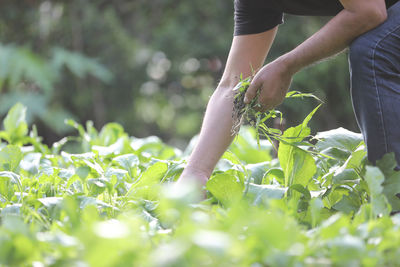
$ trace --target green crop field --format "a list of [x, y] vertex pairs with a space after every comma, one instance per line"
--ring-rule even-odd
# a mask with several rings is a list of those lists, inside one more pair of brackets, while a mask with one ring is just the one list
[[376, 166], [368, 165], [361, 135], [341, 128], [317, 134], [311, 138], [308, 123], [312, 116], [307, 117], [299, 126], [288, 128], [282, 135], [277, 158], [271, 157], [273, 147], [267, 140], [259, 139], [254, 128], [242, 127], [236, 139], [220, 161], [206, 186], [207, 199], [203, 201], [201, 191], [190, 183], [177, 186], [173, 182], [179, 177], [194, 141], [185, 151], [166, 145], [158, 137], [138, 138], [129, 136], [119, 124], [109, 123], [98, 132], [89, 121], [84, 127], [73, 121], [66, 123], [77, 129], [78, 136], [64, 138], [50, 146], [43, 144], [34, 126], [30, 130], [25, 120], [26, 108], [18, 103], [9, 111], [0, 134], [0, 266], [254, 266], [399, 266], [400, 244], [400, 215], [393, 215], [400, 207], [400, 173], [393, 170], [396, 164], [393, 154], [387, 154]]

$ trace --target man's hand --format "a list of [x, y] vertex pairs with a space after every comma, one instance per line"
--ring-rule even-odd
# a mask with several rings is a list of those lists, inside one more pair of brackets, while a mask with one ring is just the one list
[[263, 67], [255, 76], [252, 81], [246, 93], [244, 101], [246, 103], [250, 103], [253, 98], [257, 95], [257, 91], [260, 90], [258, 101], [261, 106], [260, 111], [264, 112], [277, 106], [282, 103], [288, 90], [291, 83], [293, 74], [283, 60], [278, 59]]

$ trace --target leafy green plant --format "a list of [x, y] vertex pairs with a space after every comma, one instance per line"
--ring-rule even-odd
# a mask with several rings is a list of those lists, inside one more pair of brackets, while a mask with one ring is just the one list
[[[260, 134], [268, 139], [273, 146], [272, 138], [284, 142], [288, 139], [299, 139], [299, 137], [286, 136], [283, 140], [282, 133], [279, 129], [275, 129], [267, 126], [268, 119], [276, 119], [279, 115], [282, 124], [282, 113], [279, 111], [274, 109], [268, 110], [264, 112], [260, 111], [261, 106], [258, 100], [260, 92], [258, 89], [256, 96], [247, 104], [244, 103], [244, 98], [248, 88], [250, 86], [252, 78], [251, 76], [244, 79], [241, 74], [238, 84], [232, 89], [235, 92], [234, 99], [232, 117], [233, 118], [232, 135], [236, 135], [239, 131], [242, 124], [246, 121], [256, 129], [256, 137], [258, 145], [260, 141]], [[309, 97], [317, 99], [319, 102], [323, 102], [312, 94], [295, 91], [292, 91], [287, 93], [285, 98], [298, 98]], [[305, 127], [316, 111], [320, 106], [316, 107], [303, 123], [301, 130], [306, 130]], [[304, 135], [301, 131], [300, 133], [296, 133], [297, 135], [301, 134]]]
[[[120, 124], [112, 123], [104, 126], [98, 133], [89, 121], [85, 127], [73, 121], [67, 123], [79, 132], [77, 137], [67, 137], [48, 148], [42, 144], [32, 129], [29, 134], [24, 116], [25, 108], [19, 103], [10, 110], [5, 123], [11, 123], [0, 135], [0, 266], [28, 266], [32, 265], [59, 266], [87, 265], [92, 266], [191, 266], [201, 264], [207, 266], [397, 266], [400, 238], [400, 215], [390, 216], [390, 212], [399, 210], [399, 173], [393, 170], [396, 163], [393, 155], [388, 154], [375, 166], [368, 165], [361, 136], [341, 128], [318, 133], [311, 143], [302, 139], [310, 134], [307, 124], [312, 114], [298, 126], [287, 129], [282, 135], [277, 159], [261, 154], [262, 162], [256, 162], [251, 151], [258, 146], [254, 127], [242, 127], [238, 135], [239, 144], [234, 143], [224, 155], [207, 184], [208, 198], [201, 202], [199, 188], [190, 184], [174, 185], [185, 164], [181, 151], [166, 145], [157, 137], [139, 138], [128, 136]], [[260, 140], [260, 145], [269, 153], [273, 148]], [[79, 144], [74, 151], [66, 151], [71, 143]]]

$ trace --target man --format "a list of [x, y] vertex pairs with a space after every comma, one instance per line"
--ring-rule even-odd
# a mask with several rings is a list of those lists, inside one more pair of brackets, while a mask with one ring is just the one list
[[233, 139], [231, 135], [233, 95], [232, 89], [237, 83], [241, 72], [244, 78], [251, 75], [252, 68], [259, 69], [263, 64], [276, 34], [278, 24], [282, 23], [282, 12], [301, 15], [330, 15], [334, 16], [326, 25], [308, 39], [294, 49], [261, 68], [254, 77], [245, 97], [247, 104], [256, 94], [257, 90], [261, 89], [259, 101], [264, 111], [273, 108], [282, 102], [291, 82], [293, 75], [304, 67], [339, 53], [350, 45], [351, 84], [353, 105], [358, 123], [363, 134], [367, 147], [369, 160], [374, 163], [386, 153], [394, 151], [399, 162], [400, 158], [400, 2], [394, 0], [248, 0], [235, 0], [235, 32], [225, 69], [221, 80], [208, 104], [198, 142], [189, 159], [188, 164], [180, 177], [179, 182], [193, 179], [201, 184], [205, 184], [216, 164]]

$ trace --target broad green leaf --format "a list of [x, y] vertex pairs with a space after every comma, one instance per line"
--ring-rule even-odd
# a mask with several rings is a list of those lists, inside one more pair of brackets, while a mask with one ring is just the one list
[[97, 196], [102, 193], [104, 192], [104, 191], [107, 187], [108, 183], [106, 179], [104, 178], [92, 178], [87, 180], [87, 184], [89, 191], [89, 195], [92, 196]]
[[343, 235], [335, 237], [333, 240], [329, 240], [327, 243], [331, 251], [331, 257], [333, 258], [334, 262], [338, 263], [338, 266], [344, 266], [353, 262], [359, 262], [360, 257], [364, 257], [366, 250], [366, 246], [362, 239], [358, 237], [347, 234], [343, 236]]
[[393, 211], [400, 211], [400, 171], [395, 171], [394, 169], [397, 165], [394, 153], [388, 153], [382, 157], [382, 159], [377, 161], [377, 165], [381, 171], [385, 176], [385, 178], [382, 184], [383, 188], [383, 193], [386, 197], [391, 206]]
[[309, 203], [309, 208], [311, 215], [311, 224], [313, 228], [320, 222], [321, 216], [321, 212], [324, 207], [323, 201], [319, 198], [313, 198]]
[[173, 158], [182, 154], [182, 152], [178, 149], [173, 148], [163, 143], [158, 137], [154, 136], [150, 136], [145, 138], [132, 138], [130, 143], [130, 147], [135, 150], [135, 154], [143, 156], [144, 155], [150, 155], [154, 158], [163, 159], [169, 159]]
[[356, 150], [352, 152], [350, 157], [347, 159], [344, 165], [347, 168], [358, 169], [356, 168], [361, 169], [362, 167], [362, 163], [363, 161], [366, 157], [367, 153], [364, 149], [364, 146], [359, 146]]
[[221, 202], [225, 206], [229, 206], [235, 203], [241, 199], [243, 194], [244, 186], [243, 181], [233, 175], [225, 173], [220, 173], [211, 177], [211, 179], [207, 182], [206, 186], [207, 190], [211, 192], [215, 198]]
[[83, 210], [84, 209], [89, 206], [94, 206], [100, 209], [105, 209], [109, 208], [114, 210], [118, 210], [119, 209], [115, 207], [100, 200], [93, 197], [87, 196], [78, 196], [78, 200], [80, 201], [79, 208]]
[[163, 162], [157, 162], [151, 166], [144, 172], [142, 174], [139, 178], [138, 183], [134, 184], [132, 188], [137, 188], [145, 186], [151, 186], [156, 184], [159, 183], [165, 174], [167, 172], [168, 168], [167, 164]]
[[120, 138], [126, 136], [126, 134], [123, 128], [120, 124], [116, 123], [108, 123], [102, 128], [97, 139], [94, 141], [93, 145], [104, 146], [109, 146], [115, 143]]
[[115, 162], [121, 166], [123, 168], [129, 172], [130, 172], [131, 168], [136, 167], [139, 165], [139, 159], [137, 155], [131, 154], [126, 154], [124, 155], [118, 156], [113, 158], [113, 162]]
[[288, 188], [284, 188], [276, 185], [261, 185], [250, 183], [249, 182], [246, 192], [246, 197], [248, 197], [252, 200], [254, 205], [258, 205], [269, 199], [279, 199], [283, 198]]
[[349, 192], [348, 195], [343, 195], [342, 199], [334, 205], [333, 204], [333, 208], [337, 210], [342, 212], [347, 213], [357, 212], [361, 204], [360, 200], [358, 195], [352, 192]]
[[79, 176], [82, 180], [85, 180], [88, 176], [90, 172], [90, 167], [86, 166], [81, 166], [75, 169], [75, 174]]
[[225, 159], [230, 161], [232, 164], [236, 164], [238, 165], [242, 164], [240, 160], [235, 154], [228, 150], [222, 155], [221, 159]]
[[25, 119], [26, 113], [26, 107], [24, 107], [21, 103], [17, 103], [11, 108], [3, 122], [5, 131], [8, 134], [10, 143], [14, 143], [21, 138], [27, 135], [28, 131], [28, 126]]
[[301, 193], [305, 200], [307, 200], [307, 201], [311, 199], [311, 195], [309, 190], [300, 184], [295, 184], [291, 185], [289, 189], [292, 190], [294, 190], [300, 193]]
[[361, 134], [355, 133], [343, 128], [339, 128], [337, 129], [331, 130], [323, 132], [319, 132], [315, 137], [318, 141], [316, 146], [319, 151], [329, 148], [336, 148], [351, 152], [355, 150], [360, 144], [363, 140]]
[[261, 184], [264, 176], [270, 166], [270, 162], [263, 162], [259, 163], [251, 164], [246, 165], [246, 169], [250, 171], [251, 172], [251, 176], [254, 180], [254, 183], [257, 184]]
[[377, 167], [378, 166], [385, 176], [388, 176], [395, 172], [394, 170], [397, 165], [397, 164], [394, 152], [392, 152], [384, 155], [381, 159], [376, 162]]
[[282, 136], [283, 142], [281, 140], [278, 152], [278, 157], [283, 171], [285, 175], [285, 187], [289, 187], [294, 184], [299, 184], [306, 186], [316, 171], [316, 166], [315, 161], [311, 155], [306, 151], [296, 146], [295, 143], [301, 142], [310, 134], [310, 130], [307, 126], [309, 121], [320, 106], [319, 104], [304, 120], [303, 123], [295, 127], [292, 127], [286, 130]]
[[92, 151], [96, 151], [99, 155], [100, 156], [109, 156], [113, 154], [116, 155], [121, 154], [121, 153], [124, 149], [124, 145], [126, 138], [127, 137], [121, 137], [114, 143], [110, 145], [106, 146], [101, 146], [93, 145], [92, 147]]
[[42, 153], [27, 153], [23, 158], [20, 163], [20, 167], [25, 170], [33, 174], [35, 174], [39, 171], [40, 165], [40, 160], [42, 156]]
[[[334, 147], [329, 147], [320, 151], [321, 154], [326, 155], [332, 157], [337, 160], [342, 161], [342, 162], [347, 160], [350, 155], [350, 152], [346, 150], [341, 149]], [[335, 164], [336, 162], [332, 163]], [[318, 150], [320, 149], [318, 148], [317, 148]]]
[[0, 172], [1, 170], [8, 171], [16, 171], [23, 157], [23, 155], [19, 147], [13, 145], [9, 145], [0, 150]]
[[22, 187], [21, 180], [20, 176], [12, 172], [8, 171], [1, 171], [0, 174], [0, 195], [8, 200], [9, 200], [14, 196], [15, 190], [14, 185], [16, 185], [18, 190], [22, 192]]
[[10, 216], [20, 216], [21, 214], [21, 210], [22, 204], [11, 204], [13, 205], [8, 205], [4, 208], [1, 211], [1, 217], [4, 218]]
[[386, 197], [392, 207], [393, 212], [394, 211], [400, 211], [400, 172], [396, 171], [398, 172], [394, 172], [390, 175], [385, 177], [385, 179], [382, 185], [383, 187], [383, 193]]
[[252, 164], [269, 161], [272, 159], [271, 155], [272, 145], [266, 140], [260, 140], [260, 148], [255, 139], [256, 134], [254, 128], [245, 127], [241, 127], [239, 134], [235, 138], [232, 144], [230, 145], [229, 150], [230, 151], [245, 164]]
[[292, 145], [284, 144], [281, 143], [279, 149], [278, 155], [281, 166], [283, 171], [285, 175], [285, 187], [289, 187], [293, 184], [300, 184], [306, 186], [315, 173], [316, 171], [316, 166], [315, 161], [312, 156], [308, 152], [301, 149]]
[[384, 176], [382, 172], [376, 167], [366, 166], [366, 170], [365, 179], [368, 185], [372, 207], [372, 209], [374, 216], [378, 216], [382, 214], [389, 215], [391, 209], [388, 205], [388, 201], [382, 193], [383, 189], [382, 184], [384, 181]]
[[383, 191], [383, 188], [381, 184], [383, 183], [384, 179], [383, 173], [376, 167], [366, 166], [366, 170], [365, 179], [367, 183], [369, 188], [370, 194], [373, 197], [379, 194]]
[[352, 182], [354, 183], [356, 179], [359, 179], [359, 177], [357, 173], [352, 169], [338, 169], [334, 174], [332, 178], [332, 183], [335, 184], [343, 184], [348, 182]]
[[63, 198], [61, 197], [47, 197], [45, 198], [39, 198], [38, 201], [44, 205], [44, 206], [48, 208], [52, 208], [52, 207], [61, 205]]
[[281, 184], [284, 184], [285, 178], [285, 176], [283, 170], [280, 168], [272, 168], [268, 170], [264, 175], [262, 183], [264, 184], [268, 184], [274, 180], [272, 179], [274, 179]]

